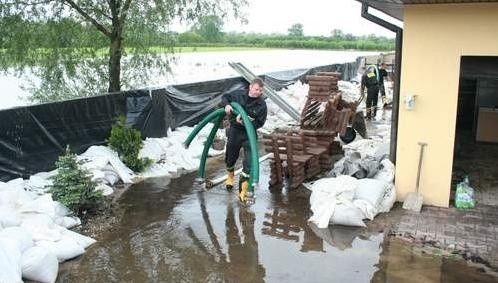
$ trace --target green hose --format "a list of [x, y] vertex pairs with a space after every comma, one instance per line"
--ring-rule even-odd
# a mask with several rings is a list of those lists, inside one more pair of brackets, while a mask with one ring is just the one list
[[192, 132], [191, 132], [187, 138], [184, 143], [185, 148], [188, 148], [193, 139], [207, 123], [216, 118], [220, 115], [223, 117], [225, 114], [224, 109], [219, 109], [215, 111], [214, 111], [207, 116], [198, 124], [196, 126]]
[[[243, 121], [248, 137], [251, 150], [251, 155], [250, 159], [251, 161], [250, 180], [249, 178], [250, 185], [249, 192], [254, 196], [254, 189], [258, 186], [259, 180], [259, 162], [256, 132], [247, 114], [241, 105], [233, 101], [231, 104], [234, 115], [240, 115]], [[217, 131], [225, 115], [224, 109], [219, 109], [214, 111], [204, 118], [200, 123], [196, 125], [194, 129], [187, 138], [184, 143], [185, 148], [188, 148], [190, 144], [195, 137], [210, 121], [215, 120], [213, 127], [205, 143], [199, 166], [198, 177], [203, 180], [205, 176], [205, 165], [209, 149], [211, 146]]]
[[198, 178], [204, 179], [205, 177], [205, 166], [208, 155], [209, 150], [212, 144], [218, 130], [223, 120], [224, 116], [225, 115], [218, 115], [218, 117], [214, 123], [206, 142], [205, 143], [203, 151], [201, 157], [198, 174]]
[[254, 194], [254, 188], [258, 186], [259, 182], [259, 156], [257, 144], [257, 138], [255, 130], [252, 123], [249, 118], [247, 114], [240, 104], [232, 101], [231, 105], [236, 113], [240, 115], [243, 121], [248, 137], [251, 150], [251, 163], [250, 178], [249, 183], [250, 181], [250, 187], [249, 191]]

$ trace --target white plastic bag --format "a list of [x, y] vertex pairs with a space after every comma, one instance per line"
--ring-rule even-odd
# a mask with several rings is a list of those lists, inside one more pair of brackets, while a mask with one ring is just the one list
[[23, 253], [22, 258], [22, 277], [26, 279], [44, 283], [50, 283], [55, 282], [57, 276], [59, 264], [56, 255], [49, 251], [41, 247], [32, 247]]

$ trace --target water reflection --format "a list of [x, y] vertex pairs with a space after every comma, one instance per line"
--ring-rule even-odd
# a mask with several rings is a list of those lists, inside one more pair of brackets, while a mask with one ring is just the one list
[[[263, 266], [259, 263], [258, 250], [258, 244], [254, 233], [255, 215], [249, 208], [242, 207], [229, 201], [226, 207], [225, 230], [225, 234], [227, 253], [223, 252], [222, 246], [219, 241], [212, 224], [207, 210], [204, 192], [197, 192], [201, 213], [209, 238], [210, 244], [214, 247], [215, 253], [214, 255], [205, 247], [200, 243], [203, 242], [196, 237], [193, 229], [189, 228], [191, 232], [191, 236], [202, 250], [213, 258], [213, 262], [216, 262], [220, 269], [224, 270], [223, 282], [264, 282], [265, 270]], [[206, 279], [211, 282], [215, 276], [211, 275]], [[217, 280], [222, 279], [218, 277]]]

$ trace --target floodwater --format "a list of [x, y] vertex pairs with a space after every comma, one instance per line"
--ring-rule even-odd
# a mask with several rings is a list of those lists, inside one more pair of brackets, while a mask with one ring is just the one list
[[[112, 230], [107, 231], [79, 258], [62, 264], [57, 282], [321, 282], [496, 282], [496, 278], [481, 273], [460, 260], [426, 255], [403, 242], [389, 239], [384, 231], [373, 223], [366, 228], [334, 227], [319, 229], [307, 223], [310, 213], [308, 199], [310, 194], [303, 187], [290, 192], [284, 190], [271, 191], [267, 190], [269, 167], [265, 161], [261, 165], [260, 191], [256, 192], [256, 204], [250, 207], [239, 206], [235, 192], [227, 192], [221, 185], [208, 191], [203, 191], [193, 185], [196, 172], [174, 179], [149, 179], [130, 188], [119, 200], [119, 205], [123, 210], [123, 217]], [[208, 175], [218, 176], [224, 173], [222, 169], [208, 171]], [[221, 168], [219, 160], [217, 164], [209, 163], [209, 168]]]
[[[256, 74], [261, 74], [278, 71], [313, 67], [332, 64], [336, 64], [355, 61], [357, 57], [377, 54], [380, 52], [356, 51], [307, 50], [268, 49], [270, 50], [226, 51], [222, 52], [195, 52], [179, 53], [175, 55], [175, 59], [171, 64], [171, 73], [163, 74], [157, 70], [148, 70], [151, 74], [150, 80], [145, 82], [141, 81], [136, 83], [130, 82], [135, 89], [153, 87], [163, 87], [167, 85], [188, 83], [240, 76], [228, 64], [228, 62], [241, 62]], [[2, 86], [0, 109], [6, 109], [11, 107], [28, 105], [28, 99], [30, 95], [23, 87], [32, 85], [39, 86], [41, 81], [29, 71], [21, 77], [17, 77], [10, 73], [0, 75], [0, 85]]]

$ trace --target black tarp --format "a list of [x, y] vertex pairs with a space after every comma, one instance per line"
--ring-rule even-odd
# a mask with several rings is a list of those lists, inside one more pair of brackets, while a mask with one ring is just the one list
[[[207, 114], [214, 110], [220, 102], [223, 93], [248, 87], [248, 83], [240, 77], [172, 86], [150, 90], [145, 89], [100, 95], [91, 97], [10, 109], [0, 111], [0, 180], [4, 181], [19, 177], [26, 178], [35, 173], [54, 169], [54, 162], [68, 144], [74, 152], [80, 154], [92, 145], [105, 144], [115, 119], [120, 115], [126, 115], [126, 124], [140, 130], [143, 137], [165, 137], [168, 129], [186, 125], [191, 126], [197, 123]], [[330, 65], [313, 68], [270, 73], [261, 76], [267, 85], [278, 90], [299, 80], [304, 81], [306, 75], [313, 74], [318, 71], [337, 71], [343, 73], [343, 80], [350, 80], [356, 73], [356, 63]]]

